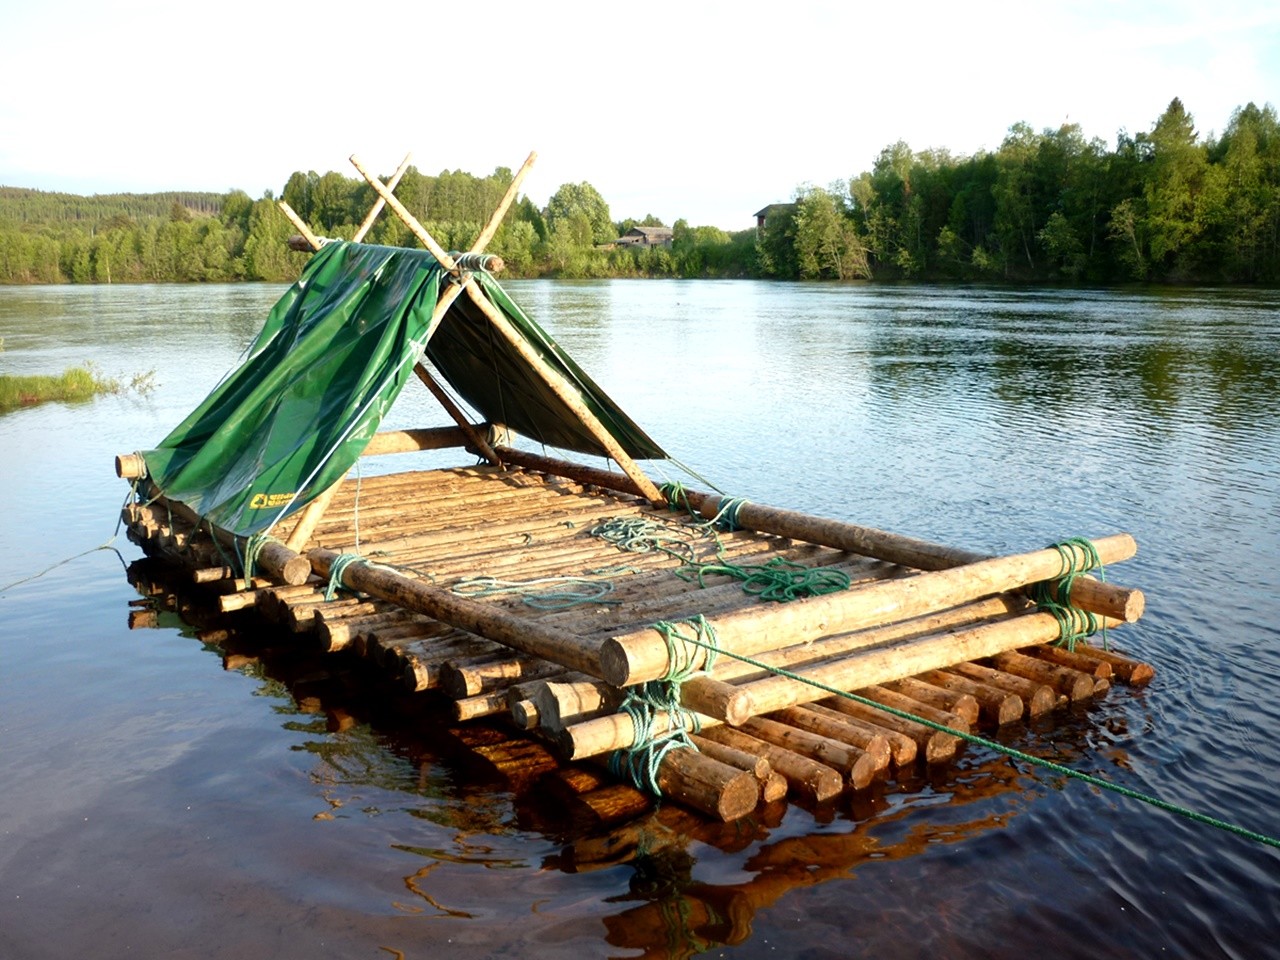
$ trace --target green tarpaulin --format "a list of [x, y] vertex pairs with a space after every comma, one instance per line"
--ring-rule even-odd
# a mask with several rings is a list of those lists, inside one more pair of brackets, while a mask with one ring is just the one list
[[[442, 285], [452, 280], [426, 251], [330, 241], [311, 258], [300, 280], [276, 303], [246, 359], [155, 449], [143, 452], [149, 475], [161, 491], [224, 529], [243, 535], [261, 532], [280, 517], [298, 509], [348, 472], [374, 433], [424, 353], [456, 391], [486, 420], [504, 423], [522, 435], [549, 446], [603, 456], [606, 452], [464, 294], [458, 297], [424, 349], [423, 340]], [[535, 322], [528, 318], [487, 273], [477, 271], [476, 278], [493, 304], [537, 353], [578, 391], [579, 397], [629, 455], [637, 459], [665, 458], [663, 451], [611, 401]]]

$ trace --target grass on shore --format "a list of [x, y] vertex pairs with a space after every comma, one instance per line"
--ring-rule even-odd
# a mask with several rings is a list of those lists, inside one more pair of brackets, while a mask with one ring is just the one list
[[26, 376], [0, 375], [0, 414], [19, 408], [52, 401], [79, 402], [88, 400], [99, 394], [117, 394], [134, 391], [145, 394], [152, 389], [153, 373], [135, 375], [129, 383], [99, 375], [90, 364], [79, 367], [68, 368], [61, 376], [47, 375]]

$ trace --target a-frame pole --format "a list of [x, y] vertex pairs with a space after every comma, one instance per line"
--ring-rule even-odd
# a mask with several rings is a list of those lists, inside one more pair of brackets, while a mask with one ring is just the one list
[[[352, 242], [361, 242], [375, 221], [378, 215], [386, 204], [380, 195], [352, 237]], [[388, 191], [393, 191], [408, 168], [411, 158], [411, 154], [406, 154], [400, 165], [386, 184]]]
[[530, 368], [535, 371], [563, 404], [571, 411], [594, 438], [652, 503], [666, 503], [665, 498], [611, 434], [580, 399], [576, 392], [559, 373], [545, 363], [480, 290], [470, 275], [462, 276], [456, 263], [439, 245], [416, 219], [363, 165], [354, 154], [350, 161], [445, 269], [461, 279], [466, 292], [476, 306], [516, 351]]

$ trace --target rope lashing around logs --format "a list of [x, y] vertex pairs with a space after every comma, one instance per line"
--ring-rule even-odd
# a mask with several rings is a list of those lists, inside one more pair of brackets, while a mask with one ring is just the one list
[[[663, 637], [667, 647], [669, 668], [662, 678], [630, 688], [618, 711], [631, 717], [635, 731], [633, 746], [611, 754], [609, 765], [615, 775], [627, 777], [636, 786], [661, 797], [657, 774], [662, 760], [671, 750], [685, 748], [697, 750], [686, 729], [699, 733], [701, 725], [698, 715], [682, 706], [681, 684], [696, 673], [708, 671], [714, 663], [719, 646], [713, 626], [702, 615], [680, 621], [660, 621], [652, 625]], [[669, 718], [671, 729], [656, 737], [653, 732], [655, 717], [664, 712]], [[699, 648], [706, 649], [705, 661], [699, 671], [693, 667]], [[682, 632], [681, 625], [692, 627], [691, 633]]]
[[372, 565], [368, 559], [356, 553], [341, 553], [332, 561], [327, 585], [323, 595], [326, 602], [334, 600], [339, 589], [347, 589], [343, 583], [343, 576], [347, 568], [356, 564]]
[[959, 730], [801, 675], [787, 669], [727, 650], [697, 638], [684, 637], [686, 642], [706, 647], [710, 658], [712, 650], [718, 655], [725, 655], [775, 675], [808, 685], [828, 693], [921, 725], [1006, 756], [1012, 760], [1021, 761], [1149, 805], [1192, 821], [1217, 828], [1241, 837], [1275, 848], [1280, 848], [1280, 839], [1233, 824], [1101, 778], [1025, 752], [968, 732]]
[[[1098, 620], [1094, 614], [1071, 604], [1069, 598], [1074, 583], [1087, 572], [1097, 570], [1099, 578], [1105, 582], [1105, 571], [1097, 551], [1092, 542], [1084, 538], [1075, 537], [1047, 546], [1058, 552], [1062, 562], [1062, 569], [1058, 576], [1033, 585], [1029, 593], [1039, 609], [1053, 615], [1059, 624], [1060, 635], [1055, 644], [1073, 652], [1077, 644], [1098, 631]], [[1103, 648], [1108, 648], [1105, 627], [1103, 633]]]
[[[658, 772], [663, 758], [674, 749], [697, 749], [688, 736], [686, 723], [696, 732], [701, 729], [697, 716], [680, 704], [680, 682], [656, 679], [630, 689], [618, 711], [631, 717], [635, 731], [635, 742], [630, 748], [614, 751], [608, 765], [615, 776], [624, 776], [639, 788], [648, 790], [658, 797], [662, 793], [658, 780]], [[672, 729], [658, 736], [653, 735], [654, 722], [659, 712], [670, 716]]]
[[266, 533], [252, 534], [246, 541], [242, 561], [243, 576], [246, 581], [252, 580], [258, 558], [267, 544], [272, 542], [281, 543], [278, 539]]

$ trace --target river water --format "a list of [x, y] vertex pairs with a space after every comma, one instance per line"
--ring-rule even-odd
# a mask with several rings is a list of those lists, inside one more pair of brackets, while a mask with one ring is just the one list
[[[671, 809], [607, 838], [574, 832], [528, 797], [469, 768], [432, 736], [364, 700], [345, 675], [271, 648], [246, 655], [196, 638], [196, 628], [164, 609], [152, 629], [129, 629], [148, 610], [124, 570], [141, 552], [121, 537], [106, 551], [126, 489], [113, 475], [112, 456], [159, 441], [238, 359], [282, 287], [232, 286], [0, 288], [0, 373], [55, 373], [87, 359], [119, 379], [154, 370], [155, 389], [0, 414], [0, 477], [7, 510], [0, 532], [0, 957], [659, 957], [696, 955], [744, 957], [1254, 957], [1279, 955], [1280, 850], [968, 746], [956, 766], [827, 810], [786, 809], [730, 828], [692, 827]], [[1112, 641], [1157, 666], [1156, 681], [1139, 692], [1123, 687], [1045, 727], [1002, 732], [1008, 742], [1119, 784], [1271, 836], [1280, 836], [1280, 421], [1280, 293], [1211, 290], [1073, 292], [698, 281], [518, 282], [507, 288], [667, 451], [731, 494], [990, 552], [1029, 550], [1069, 536], [1132, 532], [1141, 550], [1108, 578], [1146, 591], [1147, 615]], [[424, 390], [407, 390], [388, 427], [444, 423]]]

